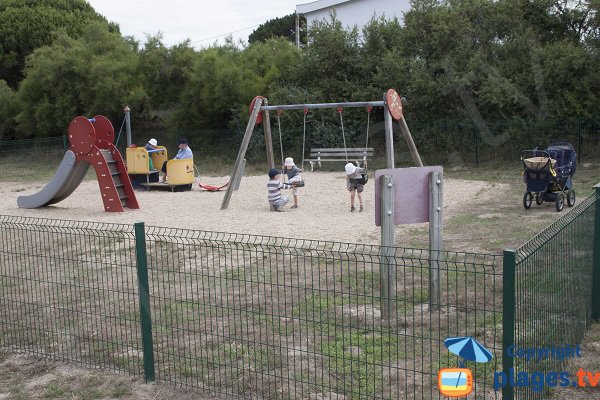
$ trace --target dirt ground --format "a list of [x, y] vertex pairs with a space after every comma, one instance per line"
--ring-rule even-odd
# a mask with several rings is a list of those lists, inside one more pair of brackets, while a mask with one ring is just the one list
[[109, 374], [103, 371], [73, 367], [58, 363], [48, 362], [44, 359], [17, 354], [9, 355], [0, 353], [0, 400], [51, 399], [107, 399], [160, 400], [168, 398], [176, 398], [182, 400], [215, 400], [223, 398], [178, 390], [165, 385], [157, 384], [145, 384], [142, 379], [133, 378], [121, 375]]
[[[345, 178], [343, 174], [314, 172], [305, 175], [306, 187], [299, 189], [299, 209], [288, 209], [281, 213], [270, 212], [266, 200], [266, 178], [262, 176], [244, 177], [239, 191], [234, 192], [229, 209], [221, 212], [220, 208], [225, 192], [203, 192], [196, 184], [191, 192], [174, 193], [162, 190], [136, 191], [140, 209], [117, 213], [105, 213], [96, 180], [87, 180], [68, 198], [53, 206], [37, 209], [18, 209], [16, 197], [34, 193], [42, 189], [46, 182], [4, 182], [0, 189], [0, 214], [44, 218], [109, 222], [131, 224], [137, 221], [143, 221], [148, 225], [187, 228], [201, 230], [303, 238], [335, 241], [379, 244], [380, 231], [374, 222], [374, 181], [369, 181], [365, 187], [363, 195], [366, 211], [350, 213], [350, 197], [345, 187]], [[444, 184], [444, 221], [465, 210], [465, 200], [484, 203], [493, 194], [507, 185], [476, 181], [445, 179]], [[422, 237], [426, 239], [428, 227], [421, 225], [397, 226], [396, 244], [403, 246], [410, 244], [415, 228], [421, 231]], [[228, 181], [226, 177], [206, 178], [207, 183], [216, 184]]]

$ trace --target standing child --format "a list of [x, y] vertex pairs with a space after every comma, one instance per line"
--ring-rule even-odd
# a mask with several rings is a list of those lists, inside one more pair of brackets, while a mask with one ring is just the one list
[[280, 171], [276, 169], [269, 169], [268, 174], [270, 179], [267, 183], [268, 195], [268, 200], [270, 207], [270, 211], [283, 211], [281, 208], [289, 202], [288, 196], [281, 195], [281, 189], [289, 189], [293, 186], [280, 182]]
[[354, 205], [355, 203], [355, 193], [358, 193], [359, 204], [360, 204], [359, 212], [363, 212], [363, 207], [362, 194], [366, 180], [363, 176], [367, 174], [366, 165], [366, 160], [362, 163], [365, 168], [360, 168], [351, 163], [347, 163], [345, 166], [345, 169], [347, 181], [347, 188], [350, 192], [351, 200], [351, 205], [350, 212], [354, 212], [356, 209]]
[[294, 205], [290, 208], [298, 208], [298, 188], [295, 186], [303, 183], [303, 179], [301, 174], [302, 170], [296, 167], [293, 158], [289, 157], [285, 159], [284, 166], [284, 171], [286, 174], [288, 179], [288, 183], [292, 185], [292, 192], [294, 200]]

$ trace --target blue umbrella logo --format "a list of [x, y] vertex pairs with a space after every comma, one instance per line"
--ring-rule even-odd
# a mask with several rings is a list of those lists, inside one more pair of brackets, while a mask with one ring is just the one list
[[[482, 363], [488, 362], [493, 358], [493, 354], [474, 338], [469, 336], [467, 337], [451, 337], [444, 340], [445, 345], [451, 353], [452, 353], [464, 359], [459, 367], [464, 368], [464, 361], [470, 361]], [[457, 387], [460, 380], [461, 374], [459, 373], [457, 381]]]

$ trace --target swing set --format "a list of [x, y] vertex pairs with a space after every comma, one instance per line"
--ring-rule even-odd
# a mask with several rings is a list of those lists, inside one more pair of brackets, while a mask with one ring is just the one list
[[[264, 134], [268, 168], [275, 168], [270, 117], [269, 111], [276, 111], [277, 115], [282, 165], [284, 159], [281, 129], [281, 116], [285, 110], [303, 110], [304, 114], [303, 144], [302, 149], [302, 164], [304, 164], [306, 133], [306, 121], [309, 110], [314, 109], [336, 108], [339, 114], [343, 138], [345, 161], [348, 162], [348, 150], [346, 142], [342, 113], [344, 108], [366, 108], [368, 112], [367, 133], [367, 146], [368, 144], [368, 131], [370, 120], [370, 114], [373, 107], [384, 107], [387, 168], [394, 168], [393, 120], [399, 121], [402, 132], [411, 153], [413, 160], [418, 167], [423, 165], [403, 115], [400, 97], [395, 90], [390, 89], [385, 93], [382, 101], [327, 103], [285, 105], [269, 106], [268, 101], [265, 97], [258, 96], [253, 99], [250, 106], [250, 116], [231, 176], [230, 182], [238, 182], [242, 176], [246, 153], [255, 125], [264, 123]], [[234, 190], [234, 185], [228, 185], [221, 207], [221, 211], [227, 209]]]

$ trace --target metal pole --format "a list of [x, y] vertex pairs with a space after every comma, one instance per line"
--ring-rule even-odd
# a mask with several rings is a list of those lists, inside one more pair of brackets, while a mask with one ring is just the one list
[[241, 164], [240, 166], [240, 170], [237, 174], [237, 179], [234, 183], [233, 181], [234, 187], [234, 191], [235, 191], [239, 190], [241, 182], [241, 180], [244, 174], [246, 165], [246, 159], [244, 159]]
[[[268, 168], [270, 169], [275, 167], [272, 140], [272, 134], [270, 120], [270, 116], [269, 111], [263, 109], [263, 125], [265, 142], [267, 158]], [[268, 105], [268, 99], [264, 99], [264, 104]]]
[[595, 209], [595, 213], [593, 259], [592, 297], [592, 303], [591, 318], [595, 321], [600, 321], [600, 184], [598, 184], [594, 187], [596, 196]]
[[[507, 355], [507, 349], [511, 346], [515, 344], [515, 287], [516, 259], [515, 252], [511, 250], [504, 250], [503, 255], [503, 303], [502, 307], [503, 311], [503, 320], [502, 318], [503, 332], [502, 359], [503, 371], [507, 380], [510, 375], [511, 369], [514, 369], [514, 358]], [[514, 400], [514, 389], [508, 382], [502, 389], [502, 396], [503, 400]]]
[[230, 178], [231, 183], [228, 187], [221, 206], [221, 210], [227, 209], [232, 195], [235, 188], [235, 183], [239, 176], [241, 170], [240, 166], [244, 159], [256, 122], [258, 116], [263, 102], [263, 98], [257, 98], [248, 123], [240, 149], [237, 156], [233, 172]]
[[387, 104], [384, 107], [385, 134], [386, 142], [386, 148], [387, 168], [395, 168], [394, 151], [393, 126], [393, 122], [392, 117], [389, 111]]
[[410, 151], [413, 160], [418, 167], [423, 167], [423, 164], [409, 129], [404, 117], [402, 117], [399, 122], [400, 123], [400, 127]]
[[475, 149], [475, 156], [476, 166], [479, 167], [479, 133], [477, 128], [474, 128]]
[[295, 20], [296, 26], [296, 42], [297, 48], [300, 48], [300, 17], [298, 12], [296, 10], [296, 22]]
[[134, 226], [136, 249], [137, 271], [140, 308], [141, 330], [142, 338], [143, 356], [144, 374], [146, 383], [151, 382], [155, 380], [155, 372], [153, 346], [152, 325], [148, 277], [144, 223], [142, 222], [136, 222]]
[[579, 160], [577, 161], [581, 162], [583, 161], [582, 156], [582, 140], [581, 123], [581, 119], [579, 116], [577, 119], [578, 144], [578, 152], [577, 150]]
[[131, 147], [132, 143], [131, 121], [130, 118], [130, 108], [126, 105], [124, 109], [125, 114], [126, 124], [127, 145], [128, 148]]
[[441, 304], [439, 264], [442, 246], [443, 196], [442, 173], [432, 172], [430, 175], [430, 180], [429, 185], [430, 193], [429, 228], [429, 279], [430, 309], [432, 311], [439, 310]]
[[393, 255], [394, 237], [394, 195], [393, 178], [389, 175], [384, 175], [380, 177], [381, 187], [381, 246], [382, 251], [380, 269], [380, 277], [381, 315], [383, 320], [389, 320], [394, 313], [395, 284], [395, 264]]
[[330, 103], [303, 104], [285, 105], [276, 105], [266, 106], [262, 107], [262, 110], [274, 111], [279, 110], [297, 110], [306, 108], [309, 109], [313, 109], [336, 108], [340, 107], [347, 108], [354, 108], [371, 106], [372, 107], [384, 107], [384, 101], [369, 101], [367, 102], [352, 102]]

